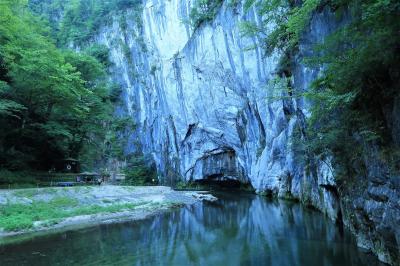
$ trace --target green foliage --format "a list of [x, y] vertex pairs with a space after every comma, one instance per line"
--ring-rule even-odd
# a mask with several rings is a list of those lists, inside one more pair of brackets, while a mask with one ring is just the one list
[[[324, 140], [325, 152], [331, 152], [339, 157], [341, 164], [355, 164], [366, 151], [360, 149], [367, 143], [375, 143], [382, 147], [389, 147], [394, 145], [387, 115], [387, 110], [393, 109], [394, 99], [400, 95], [399, 83], [400, 79], [400, 57], [398, 51], [400, 40], [398, 33], [400, 29], [400, 20], [399, 16], [400, 6], [397, 1], [367, 1], [357, 2], [350, 1], [346, 2], [332, 2], [337, 8], [350, 6], [353, 11], [353, 21], [327, 38], [324, 44], [318, 46], [319, 56], [308, 60], [309, 64], [327, 65], [325, 71], [314, 83], [308, 97], [315, 102], [310, 123], [310, 133], [313, 138], [317, 135]], [[386, 157], [385, 161], [390, 161], [395, 158]], [[322, 145], [316, 145], [319, 149]]]
[[0, 206], [0, 228], [4, 228], [4, 230], [9, 231], [25, 229], [28, 229], [32, 227], [34, 222], [43, 220], [58, 219], [63, 216], [61, 210], [72, 205], [76, 205], [78, 202], [71, 199], [65, 198], [56, 198], [49, 202], [35, 202], [31, 204], [27, 205], [23, 204], [9, 204]]
[[155, 184], [157, 177], [156, 170], [154, 166], [149, 166], [149, 160], [142, 156], [132, 156], [128, 162], [128, 164], [125, 170], [126, 178], [125, 185], [140, 185]]
[[32, 10], [34, 14], [39, 14], [42, 19], [42, 23], [48, 25], [49, 29], [52, 36], [56, 36], [59, 34], [60, 30], [59, 20], [62, 18], [64, 11], [70, 1], [68, 0], [28, 0], [28, 7]]
[[229, 7], [236, 8], [241, 2], [241, 0], [228, 0], [227, 4]]
[[21, 118], [17, 115], [20, 113], [24, 110], [26, 109], [23, 105], [19, 104], [16, 102], [11, 100], [5, 99], [0, 99], [0, 116], [12, 116], [18, 119], [20, 119]]
[[265, 40], [262, 44], [266, 52], [269, 53], [276, 49], [283, 51], [292, 50], [297, 48], [300, 36], [308, 24], [312, 14], [321, 4], [321, 0], [305, 0], [299, 5], [295, 5], [293, 1], [283, 0], [263, 0], [259, 1], [251, 0], [247, 0], [244, 4], [245, 11], [246, 10], [255, 5], [257, 11], [262, 17], [262, 25], [257, 25], [247, 22], [242, 23], [241, 28], [243, 34], [250, 36], [258, 35], [265, 39]]
[[113, 121], [108, 126], [108, 130], [104, 140], [104, 145], [102, 154], [105, 160], [113, 158], [116, 158], [120, 160], [125, 160], [126, 158], [125, 149], [128, 144], [129, 134], [137, 127], [132, 121], [131, 117], [114, 117]]
[[106, 68], [110, 67], [111, 66], [111, 62], [109, 60], [109, 48], [104, 45], [96, 44], [94, 44], [86, 48], [85, 53], [95, 58]]
[[[128, 9], [132, 10], [133, 18], [136, 24], [141, 25], [142, 0], [109, 0], [105, 1], [91, 0], [29, 0], [29, 8], [36, 14], [42, 16], [44, 21], [50, 25], [52, 36], [56, 39], [59, 46], [69, 46], [72, 44], [82, 46], [86, 46], [90, 45], [90, 40], [104, 24], [111, 23], [114, 15], [122, 12]], [[120, 19], [121, 27], [124, 32], [126, 28], [126, 20]], [[121, 19], [125, 16], [121, 14]]]
[[36, 179], [31, 173], [23, 172], [14, 172], [6, 170], [0, 170], [0, 186], [8, 187], [8, 186], [18, 184], [23, 184], [29, 186], [33, 186], [37, 184], [37, 180]]
[[190, 22], [193, 28], [195, 29], [200, 26], [203, 22], [212, 21], [215, 17], [217, 13], [223, 2], [223, 0], [196, 0], [194, 3], [192, 8], [190, 12]]
[[111, 0], [107, 1], [87, 0], [69, 0], [65, 1], [57, 0], [53, 1], [49, 0], [30, 0], [30, 7], [34, 12], [43, 16], [46, 20], [50, 21], [52, 29], [53, 36], [57, 36], [60, 45], [69, 45], [71, 42], [76, 45], [88, 44], [89, 40], [96, 34], [102, 25], [109, 23], [112, 19], [112, 13], [118, 12], [128, 9], [133, 9], [134, 11], [141, 12], [142, 8], [142, 0]]
[[[400, 74], [399, 70], [400, 58], [398, 50], [400, 39], [398, 32], [400, 31], [399, 2], [392, 0], [341, 0], [335, 1], [305, 0], [300, 4], [279, 0], [264, 0], [260, 1], [248, 0], [245, 4], [246, 9], [254, 5], [263, 17], [262, 26], [248, 23], [242, 25], [243, 34], [257, 35], [266, 40], [262, 43], [267, 54], [277, 49], [288, 55], [295, 53], [302, 34], [307, 27], [312, 15], [321, 7], [329, 8], [336, 13], [338, 18], [345, 13], [351, 13], [351, 20], [315, 47], [315, 56], [305, 59], [305, 63], [315, 67], [325, 67], [309, 91], [303, 94], [313, 102], [312, 115], [308, 122], [308, 127], [297, 135], [302, 141], [295, 144], [301, 152], [310, 154], [309, 161], [316, 156], [322, 159], [335, 154], [336, 163], [344, 168], [343, 175], [353, 165], [359, 165], [360, 159], [366, 152], [363, 147], [368, 143], [377, 144], [385, 150], [394, 145], [391, 133], [390, 118], [388, 114], [393, 107], [394, 101], [399, 95]], [[383, 156], [386, 161], [399, 161], [391, 156]], [[291, 76], [290, 71], [283, 71], [287, 78]], [[290, 63], [284, 69], [290, 68]], [[394, 154], [392, 151], [384, 154]]]
[[108, 57], [108, 49], [102, 46], [90, 46], [83, 52], [79, 53], [67, 50], [63, 51], [57, 48], [49, 35], [48, 30], [44, 23], [30, 13], [24, 1], [10, 1], [0, 1], [0, 122], [2, 126], [0, 130], [0, 167], [14, 170], [29, 169], [37, 169], [48, 170], [56, 161], [69, 157], [81, 159], [84, 164], [92, 165], [98, 161], [103, 160], [109, 146], [105, 140], [108, 132], [121, 128], [119, 119], [114, 119], [112, 101], [119, 97], [107, 82], [105, 67], [109, 66]]

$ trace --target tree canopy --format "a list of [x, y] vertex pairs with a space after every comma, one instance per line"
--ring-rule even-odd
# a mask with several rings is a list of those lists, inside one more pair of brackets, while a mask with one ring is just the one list
[[[100, 146], [104, 145], [106, 128], [111, 123], [113, 110], [111, 102], [110, 88], [105, 78], [105, 63], [86, 53], [58, 49], [51, 37], [51, 30], [41, 21], [37, 17], [33, 16], [28, 8], [27, 1], [3, 0], [0, 4], [0, 121], [1, 125], [0, 136], [0, 167], [11, 169], [33, 168], [47, 170], [57, 160], [69, 157], [77, 158], [84, 157], [89, 154], [88, 150], [98, 151], [91, 154], [90, 160], [96, 160], [101, 154]], [[104, 50], [101, 54], [104, 61]]]

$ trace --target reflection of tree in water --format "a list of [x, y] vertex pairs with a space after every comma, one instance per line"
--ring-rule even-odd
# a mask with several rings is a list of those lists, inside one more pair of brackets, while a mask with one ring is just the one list
[[[57, 263], [72, 265], [102, 265], [106, 264], [119, 265], [347, 265], [362, 265], [362, 259], [368, 259], [368, 265], [373, 265], [373, 260], [359, 252], [347, 234], [341, 235], [335, 225], [323, 218], [321, 214], [305, 209], [298, 204], [275, 201], [268, 201], [263, 198], [254, 196], [220, 195], [221, 199], [217, 202], [200, 204], [189, 206], [142, 221], [124, 224], [110, 225], [43, 238], [23, 244], [0, 248], [0, 261], [8, 261], [10, 265], [24, 261], [32, 265], [38, 264], [57, 265]], [[38, 255], [36, 252], [47, 255], [46, 257]]]

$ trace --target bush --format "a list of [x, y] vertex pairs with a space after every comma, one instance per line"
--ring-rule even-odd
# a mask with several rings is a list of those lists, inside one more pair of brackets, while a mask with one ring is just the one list
[[109, 60], [109, 49], [107, 46], [99, 44], [95, 44], [88, 47], [85, 52], [90, 55], [97, 59], [100, 63], [102, 63], [105, 68], [107, 68], [111, 66], [111, 62]]
[[126, 176], [125, 185], [148, 185], [157, 183], [157, 176], [155, 166], [150, 163], [144, 156], [138, 156], [130, 159], [127, 167], [125, 171]]
[[30, 173], [20, 172], [14, 172], [2, 169], [1, 171], [0, 169], [0, 185], [20, 184], [36, 184], [37, 182], [36, 178], [29, 174]]
[[87, 44], [90, 40], [98, 31], [101, 26], [112, 21], [112, 16], [117, 12], [125, 11], [127, 9], [132, 9], [140, 14], [142, 9], [142, 4], [140, 0], [121, 0], [99, 1], [91, 1], [77, 0], [69, 3], [65, 8], [65, 14], [60, 23], [59, 38], [60, 44], [67, 45], [71, 41], [78, 45]]
[[190, 22], [193, 27], [195, 29], [200, 26], [203, 22], [212, 21], [215, 17], [217, 13], [223, 2], [222, 0], [196, 0], [191, 10], [190, 15]]

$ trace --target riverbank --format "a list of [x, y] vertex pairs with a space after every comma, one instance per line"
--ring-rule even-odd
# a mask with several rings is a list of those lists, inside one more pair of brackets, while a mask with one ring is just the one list
[[66, 230], [71, 228], [92, 226], [104, 223], [110, 223], [128, 220], [138, 220], [168, 209], [194, 203], [201, 200], [213, 200], [213, 196], [198, 192], [187, 192], [175, 191], [168, 187], [157, 186], [148, 187], [116, 186], [107, 185], [103, 186], [89, 186], [81, 187], [59, 188], [18, 189], [0, 190], [0, 243], [5, 238], [32, 233], [56, 230]]
[[2, 266], [27, 265], [201, 265], [247, 265], [251, 266], [266, 265], [323, 265], [382, 266], [375, 257], [358, 249], [350, 232], [346, 229], [342, 230], [319, 212], [304, 207], [298, 203], [266, 198], [247, 193], [240, 194], [236, 192], [216, 192], [219, 201], [214, 204], [195, 204], [159, 214], [140, 221], [108, 224], [79, 230], [75, 230], [38, 237], [33, 237], [24, 241], [0, 246], [0, 261]]

